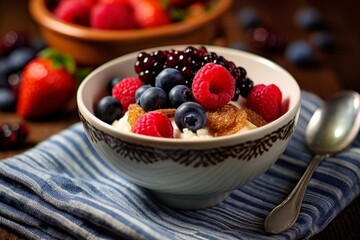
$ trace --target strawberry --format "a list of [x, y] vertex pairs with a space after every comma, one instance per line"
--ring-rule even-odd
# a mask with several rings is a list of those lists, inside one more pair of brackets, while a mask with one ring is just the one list
[[132, 29], [137, 28], [137, 24], [134, 18], [132, 10], [130, 6], [127, 2], [114, 1], [112, 2], [98, 2], [92, 9], [90, 15], [90, 26], [94, 28], [103, 29], [112, 29], [116, 30], [125, 29]]
[[108, 3], [115, 3], [123, 5], [124, 4], [128, 5], [129, 4], [128, 0], [97, 0], [97, 2]]
[[41, 54], [26, 65], [22, 74], [17, 106], [17, 113], [24, 118], [29, 119], [36, 119], [60, 110], [64, 108], [75, 92], [77, 84], [75, 76], [72, 74], [75, 70], [75, 64], [71, 58], [62, 55], [52, 49], [46, 49], [39, 53]]
[[81, 25], [85, 26], [89, 26], [90, 11], [92, 7], [92, 6], [91, 2], [83, 0], [61, 0], [54, 10], [54, 14], [60, 19], [67, 22]]
[[264, 118], [268, 123], [278, 118], [282, 113], [281, 109], [282, 107], [282, 92], [275, 84], [271, 84], [267, 86], [263, 84], [259, 84], [254, 86], [247, 97], [246, 103], [246, 107], [251, 109]]
[[138, 24], [141, 28], [148, 28], [155, 27], [163, 25], [168, 24], [171, 22], [171, 18], [167, 12], [160, 3], [160, 1], [156, 0], [129, 0], [134, 12], [134, 17]]

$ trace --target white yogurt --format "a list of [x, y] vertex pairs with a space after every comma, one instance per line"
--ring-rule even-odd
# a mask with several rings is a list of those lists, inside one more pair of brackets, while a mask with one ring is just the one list
[[[180, 131], [177, 126], [174, 120], [173, 119], [172, 123], [174, 131], [174, 138], [186, 139], [190, 139], [191, 140], [212, 138], [215, 136], [210, 135], [210, 134], [207, 128], [200, 129], [195, 133], [190, 130], [186, 129], [188, 128], [183, 129], [183, 132]], [[124, 132], [131, 133], [131, 127], [129, 123], [128, 122], [128, 112], [126, 112], [124, 116], [118, 120], [115, 120], [112, 124], [112, 126], [119, 130]], [[247, 125], [238, 132], [239, 133], [249, 131], [253, 129], [258, 128], [255, 125], [248, 121], [247, 120]], [[241, 103], [240, 105], [238, 102], [232, 102], [235, 106], [240, 107]]]

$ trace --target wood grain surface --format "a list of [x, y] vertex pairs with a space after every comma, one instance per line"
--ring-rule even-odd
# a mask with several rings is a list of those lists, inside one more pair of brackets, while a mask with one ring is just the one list
[[[333, 52], [327, 53], [317, 51], [316, 56], [319, 61], [318, 66], [313, 68], [298, 68], [285, 59], [283, 53], [260, 53], [264, 56], [278, 63], [290, 72], [297, 80], [301, 88], [314, 93], [324, 99], [328, 98], [338, 91], [344, 89], [352, 89], [360, 92], [360, 34], [359, 19], [360, 1], [356, 0], [337, 1], [333, 0], [327, 0], [307, 1], [303, 0], [293, 1], [274, 0], [270, 1], [258, 0], [241, 0], [234, 2], [234, 6], [227, 16], [223, 20], [219, 38], [214, 40], [214, 44], [225, 45], [239, 41], [247, 43], [246, 33], [234, 19], [237, 10], [244, 6], [252, 6], [259, 14], [262, 21], [270, 26], [275, 26], [282, 30], [285, 34], [287, 42], [301, 39], [308, 42], [312, 32], [300, 29], [295, 25], [293, 20], [295, 12], [301, 7], [311, 4], [318, 8], [327, 26], [326, 30], [335, 40], [336, 47]], [[35, 122], [27, 122], [31, 130], [27, 144], [24, 148], [14, 151], [0, 151], [0, 160], [22, 152], [73, 124], [78, 121], [75, 98], [68, 107], [66, 111], [50, 118]], [[311, 239], [328, 239], [360, 239], [360, 197], [358, 197], [348, 206], [322, 231]], [[29, 15], [27, 9], [27, 0], [10, 1], [0, 0], [0, 37], [9, 30], [26, 29], [34, 36], [40, 36], [37, 27]], [[11, 240], [17, 240], [22, 238], [17, 233], [0, 225], [0, 239]], [[14, 113], [0, 113], [0, 123], [5, 122], [24, 121]]]

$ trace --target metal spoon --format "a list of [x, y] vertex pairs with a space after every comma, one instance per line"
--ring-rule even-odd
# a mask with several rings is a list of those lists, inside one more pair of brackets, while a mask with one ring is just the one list
[[272, 210], [265, 220], [265, 231], [277, 234], [290, 228], [296, 221], [300, 211], [301, 206], [307, 186], [315, 169], [321, 160], [325, 159], [334, 153], [344, 150], [355, 138], [359, 132], [360, 124], [360, 94], [354, 91], [342, 91], [333, 97], [320, 108], [316, 110], [309, 122], [305, 134], [305, 139], [307, 146], [315, 155], [311, 162], [296, 186], [286, 199], [280, 204]]

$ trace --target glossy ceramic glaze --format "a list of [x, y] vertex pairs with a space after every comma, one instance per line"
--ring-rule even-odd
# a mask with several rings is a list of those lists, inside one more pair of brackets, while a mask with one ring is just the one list
[[[212, 46], [206, 46], [209, 51], [213, 51], [234, 62], [239, 66], [243, 66], [254, 83], [277, 84], [283, 93], [284, 104], [288, 106], [288, 111], [278, 119], [260, 128], [245, 133], [202, 140], [163, 139], [121, 132], [95, 117], [93, 113], [93, 109], [98, 100], [105, 94], [106, 85], [110, 79], [116, 76], [136, 76], [133, 66], [138, 52], [129, 54], [113, 60], [94, 70], [83, 82], [79, 88], [77, 98], [80, 116], [86, 130], [89, 140], [102, 157], [118, 169], [120, 173], [131, 181], [150, 190], [166, 205], [178, 208], [189, 209], [197, 209], [212, 206], [222, 201], [229, 195], [231, 191], [249, 182], [264, 172], [275, 162], [285, 149], [291, 137], [298, 118], [300, 102], [300, 89], [295, 79], [286, 71], [274, 63], [253, 54], [225, 48]], [[185, 45], [179, 46], [167, 46], [162, 49], [185, 49]], [[144, 51], [151, 51], [155, 49], [148, 49]]]
[[135, 30], [123, 30], [121, 31], [93, 29], [63, 22], [57, 19], [47, 8], [45, 4], [45, 0], [29, 0], [29, 9], [30, 13], [39, 26], [42, 34], [47, 43], [60, 51], [71, 55], [79, 64], [86, 65], [96, 66], [127, 53], [141, 49], [146, 48], [165, 45], [194, 43], [201, 44], [208, 44], [214, 38], [221, 23], [221, 19], [232, 4], [232, 0], [219, 0], [213, 9], [207, 13], [184, 21], [154, 28]]

